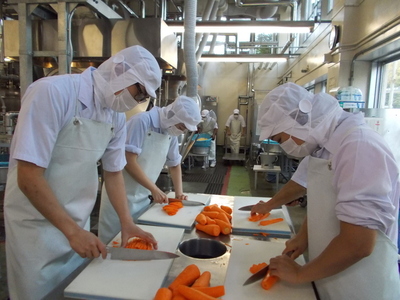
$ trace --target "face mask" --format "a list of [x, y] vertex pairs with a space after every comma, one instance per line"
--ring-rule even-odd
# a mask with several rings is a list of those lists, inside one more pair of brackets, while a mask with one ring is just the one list
[[239, 116], [238, 115], [234, 115], [234, 118], [237, 119], [238, 119]]
[[179, 129], [175, 126], [172, 126], [168, 128], [167, 131], [170, 136], [178, 136], [184, 134], [184, 131], [183, 131]]
[[117, 95], [114, 95], [114, 97], [110, 108], [115, 111], [118, 112], [125, 112], [130, 110], [134, 108], [138, 103], [132, 96], [128, 90], [124, 89], [122, 92]]
[[283, 149], [285, 153], [291, 156], [299, 158], [302, 158], [309, 155], [313, 152], [314, 149], [310, 149], [315, 147], [305, 142], [304, 143], [300, 145], [296, 144], [294, 140], [290, 137], [289, 139], [284, 142], [280, 144], [281, 148]]

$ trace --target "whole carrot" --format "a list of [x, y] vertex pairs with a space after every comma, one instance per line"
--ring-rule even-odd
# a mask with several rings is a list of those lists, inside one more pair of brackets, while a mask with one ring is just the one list
[[196, 216], [195, 221], [196, 221], [201, 224], [204, 225], [208, 224], [207, 223], [207, 218], [204, 214], [200, 213]]
[[232, 228], [231, 224], [219, 219], [215, 219], [216, 224], [220, 227], [220, 229], [221, 233], [227, 235], [231, 233], [232, 232]]
[[219, 285], [221, 286], [205, 287], [191, 287], [206, 294], [213, 297], [217, 298], [222, 296], [225, 295], [225, 289], [223, 285]]
[[163, 287], [161, 288], [159, 288], [153, 300], [172, 300], [172, 291], [170, 289]]
[[192, 285], [195, 281], [196, 279], [200, 277], [200, 271], [196, 264], [192, 264], [187, 266], [186, 266], [183, 270], [174, 280], [169, 286], [168, 288], [174, 292], [174, 291], [178, 286], [183, 285], [188, 286]]
[[221, 206], [220, 205], [221, 209], [225, 211], [226, 213], [231, 214], [232, 214], [233, 211], [231, 207], [222, 205]]
[[186, 298], [188, 299], [195, 300], [217, 300], [217, 298], [210, 296], [200, 291], [190, 287], [182, 285], [181, 285], [177, 287], [177, 291]]
[[174, 294], [171, 300], [186, 300], [188, 299], [183, 296], [179, 294], [176, 294], [175, 296]]
[[208, 271], [206, 271], [202, 273], [199, 278], [195, 281], [191, 287], [209, 287], [210, 285], [211, 273]]
[[196, 229], [206, 233], [212, 236], [219, 236], [219, 235], [221, 231], [219, 226], [215, 224], [206, 225], [196, 224], [195, 227]]
[[268, 290], [280, 279], [276, 276], [270, 275], [270, 272], [267, 272], [266, 276], [263, 279], [261, 283], [262, 288], [266, 290]]

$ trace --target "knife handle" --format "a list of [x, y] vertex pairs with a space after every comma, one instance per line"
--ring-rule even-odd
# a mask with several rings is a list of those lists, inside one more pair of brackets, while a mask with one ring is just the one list
[[150, 204], [152, 204], [154, 200], [153, 196], [152, 195], [148, 195], [149, 201], [150, 199]]

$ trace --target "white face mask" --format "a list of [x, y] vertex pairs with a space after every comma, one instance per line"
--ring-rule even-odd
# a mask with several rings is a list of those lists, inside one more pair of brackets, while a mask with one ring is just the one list
[[294, 156], [292, 157], [302, 158], [311, 154], [315, 148], [314, 146], [305, 142], [304, 143], [300, 145], [296, 144], [294, 140], [290, 137], [289, 139], [284, 142], [280, 144], [281, 147], [287, 155]]
[[130, 110], [134, 108], [138, 103], [133, 97], [127, 89], [125, 88], [122, 92], [117, 95], [114, 95], [111, 106], [110, 108], [115, 111], [118, 112], [125, 112]]
[[178, 136], [184, 134], [184, 131], [183, 131], [179, 129], [174, 125], [174, 126], [169, 127], [167, 130], [168, 134], [171, 136]]
[[239, 118], [239, 115], [234, 115], [234, 118], [237, 119]]

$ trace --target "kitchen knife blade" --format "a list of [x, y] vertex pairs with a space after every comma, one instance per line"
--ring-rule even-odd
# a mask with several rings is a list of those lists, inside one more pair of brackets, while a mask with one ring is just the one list
[[202, 206], [202, 205], [204, 206], [205, 204], [201, 202], [197, 201], [186, 200], [182, 200], [173, 198], [168, 198], [169, 202], [180, 202], [185, 206]]
[[243, 211], [251, 211], [251, 209], [252, 209], [254, 205], [247, 205], [249, 206], [244, 206], [239, 208], [238, 210]]
[[110, 259], [113, 260], [154, 260], [167, 259], [171, 259], [179, 257], [177, 254], [169, 252], [154, 250], [149, 250], [133, 249], [117, 247], [107, 247], [107, 252], [110, 253]]
[[[184, 200], [173, 198], [168, 198], [168, 201], [171, 202], [180, 202], [185, 206], [204, 206], [205, 204], [201, 202], [197, 201]], [[152, 204], [154, 200], [154, 199], [150, 194], [148, 197], [150, 200], [150, 204]]]
[[[269, 269], [269, 265], [267, 265], [267, 266], [263, 268], [257, 272], [255, 273], [251, 276], [244, 282], [243, 286], [245, 286], [249, 284], [253, 283], [264, 278], [267, 273]], [[287, 252], [286, 255], [290, 257], [294, 251], [289, 251], [291, 252]]]

